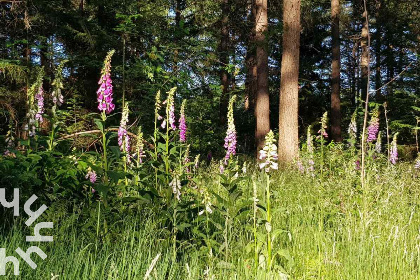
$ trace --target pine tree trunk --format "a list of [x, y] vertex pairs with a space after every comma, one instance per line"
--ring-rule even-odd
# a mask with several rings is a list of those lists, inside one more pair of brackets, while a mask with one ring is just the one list
[[255, 108], [256, 85], [257, 77], [256, 55], [255, 44], [255, 27], [256, 9], [255, 0], [252, 0], [250, 8], [251, 12], [248, 19], [249, 25], [254, 27], [251, 28], [250, 33], [247, 39], [247, 47], [246, 64], [247, 72], [245, 84], [245, 110], [253, 112]]
[[336, 142], [342, 142], [341, 131], [341, 119], [340, 96], [340, 37], [339, 24], [340, 4], [339, 0], [332, 0], [331, 3], [332, 27], [332, 82], [331, 105], [331, 129], [332, 139]]
[[381, 38], [382, 24], [380, 16], [381, 1], [377, 0], [376, 3], [376, 19], [375, 48], [375, 88], [376, 92], [377, 100], [381, 100], [382, 99], [382, 95], [380, 90], [379, 89], [381, 86], [381, 50], [382, 40]]
[[229, 35], [229, 26], [228, 28], [229, 20], [229, 0], [223, 0], [222, 5], [221, 33], [221, 36], [219, 48], [219, 57], [221, 65], [220, 73], [220, 77], [222, 88], [222, 93], [220, 101], [219, 115], [220, 123], [221, 125], [225, 125], [227, 121], [226, 117], [227, 113], [228, 98], [229, 82], [228, 72], [226, 68], [229, 63], [228, 49]]
[[255, 20], [256, 32], [255, 40], [257, 45], [257, 55], [256, 59], [257, 69], [257, 85], [255, 109], [256, 125], [255, 136], [257, 148], [257, 151], [261, 149], [264, 145], [264, 141], [265, 135], [270, 131], [269, 106], [268, 70], [268, 59], [266, 33], [268, 28], [267, 7], [267, 0], [256, 0], [256, 16]]
[[368, 70], [369, 63], [368, 36], [369, 32], [368, 28], [368, 24], [366, 21], [366, 15], [367, 11], [364, 11], [363, 13], [361, 39], [361, 51], [362, 49], [361, 58], [361, 99], [365, 101], [367, 93]]
[[287, 0], [283, 2], [283, 48], [281, 68], [280, 100], [279, 109], [279, 161], [284, 163], [293, 161], [298, 155], [298, 92], [299, 62], [300, 32], [300, 0]]

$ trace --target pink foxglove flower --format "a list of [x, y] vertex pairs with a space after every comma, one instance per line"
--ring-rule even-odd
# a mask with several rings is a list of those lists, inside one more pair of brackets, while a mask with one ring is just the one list
[[118, 131], [118, 143], [121, 151], [125, 152], [126, 156], [127, 162], [130, 162], [130, 157], [129, 153], [130, 151], [130, 138], [128, 134], [127, 129], [128, 116], [129, 112], [128, 103], [126, 103], [123, 109], [122, 116], [120, 124]]
[[376, 141], [379, 130], [379, 111], [376, 107], [372, 113], [372, 116], [368, 127], [367, 129], [368, 133], [367, 142], [371, 142]]
[[398, 133], [395, 133], [393, 139], [392, 143], [391, 144], [390, 155], [390, 159], [389, 159], [392, 164], [395, 165], [398, 160], [397, 140]]
[[234, 122], [233, 107], [233, 105], [236, 100], [236, 95], [235, 95], [233, 96], [232, 96], [229, 102], [228, 111], [228, 128], [226, 134], [225, 140], [224, 147], [226, 150], [225, 160], [225, 164], [227, 164], [227, 162], [230, 158], [230, 157], [235, 155], [236, 153], [237, 138], [236, 137], [236, 130]]
[[97, 175], [95, 171], [89, 170], [85, 177], [85, 178], [90, 180], [91, 183], [95, 183], [97, 180]]
[[35, 116], [35, 120], [39, 121], [41, 123], [43, 122], [43, 118], [42, 114], [44, 113], [44, 92], [42, 84], [41, 85], [39, 88], [38, 92], [35, 96], [35, 100], [37, 101], [37, 111]]
[[108, 53], [105, 59], [103, 67], [101, 73], [101, 77], [98, 83], [100, 86], [97, 92], [98, 109], [102, 112], [108, 114], [112, 112], [115, 108], [115, 104], [113, 104], [113, 89], [111, 77], [111, 58], [115, 51], [111, 49]]
[[265, 169], [265, 172], [270, 172], [271, 169], [277, 170], [278, 169], [278, 165], [277, 160], [278, 160], [277, 147], [275, 143], [274, 133], [270, 130], [267, 134], [265, 138], [265, 145], [263, 149], [259, 151], [259, 158], [260, 162], [259, 165], [260, 169]]
[[180, 113], [181, 115], [179, 120], [180, 136], [180, 142], [186, 142], [186, 134], [187, 130], [185, 114], [185, 108], [186, 100], [183, 100]]

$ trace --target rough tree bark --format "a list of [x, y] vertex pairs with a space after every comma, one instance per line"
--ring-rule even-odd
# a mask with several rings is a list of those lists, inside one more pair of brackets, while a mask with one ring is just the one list
[[367, 11], [364, 11], [363, 13], [361, 37], [361, 63], [360, 61], [361, 69], [361, 100], [365, 100], [366, 98], [367, 90], [368, 72], [369, 60], [369, 56], [368, 51], [369, 53], [368, 44], [368, 24], [366, 21], [366, 17]]
[[229, 84], [229, 79], [228, 72], [225, 67], [229, 64], [228, 48], [229, 36], [229, 0], [222, 0], [222, 8], [221, 29], [221, 37], [219, 47], [219, 58], [221, 65], [220, 73], [220, 77], [222, 88], [222, 93], [220, 101], [219, 115], [220, 123], [221, 125], [225, 125], [227, 121], [226, 116], [227, 112]]
[[331, 129], [332, 139], [336, 142], [342, 142], [341, 131], [341, 118], [340, 95], [340, 37], [339, 24], [340, 4], [340, 0], [331, 0], [332, 29], [332, 79], [331, 108]]
[[245, 84], [245, 110], [253, 112], [255, 107], [256, 86], [257, 74], [256, 58], [255, 39], [255, 27], [256, 9], [255, 0], [251, 1], [250, 9], [251, 11], [248, 20], [250, 26], [253, 26], [250, 31], [250, 33], [247, 39], [247, 49], [246, 62], [247, 72]]
[[376, 23], [375, 44], [375, 88], [376, 92], [377, 100], [381, 100], [382, 98], [381, 89], [380, 91], [381, 85], [381, 50], [382, 40], [381, 36], [382, 28], [382, 24], [380, 16], [381, 2], [381, 0], [377, 0], [376, 3]]
[[299, 62], [300, 32], [300, 0], [287, 0], [283, 2], [283, 48], [281, 68], [280, 100], [279, 111], [279, 161], [285, 163], [290, 162], [298, 156], [298, 90]]
[[269, 106], [268, 72], [268, 58], [266, 34], [268, 28], [267, 7], [267, 0], [256, 0], [256, 9], [255, 28], [256, 32], [255, 41], [257, 45], [256, 57], [257, 71], [257, 88], [256, 92], [255, 115], [256, 121], [255, 138], [258, 152], [264, 145], [264, 141], [265, 135], [270, 131]]

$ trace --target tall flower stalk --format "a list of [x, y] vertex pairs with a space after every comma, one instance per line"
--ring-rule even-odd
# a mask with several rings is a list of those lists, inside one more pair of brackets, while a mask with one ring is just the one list
[[317, 132], [320, 133], [321, 149], [321, 176], [323, 172], [324, 160], [324, 137], [327, 138], [328, 138], [327, 130], [328, 128], [328, 112], [325, 112], [322, 117], [320, 122], [321, 126], [320, 130]]
[[397, 141], [398, 133], [395, 133], [393, 137], [393, 140], [391, 144], [390, 157], [390, 162], [394, 165], [396, 164], [398, 160], [398, 156]]
[[382, 137], [382, 133], [380, 132], [379, 131], [375, 146], [375, 149], [376, 153], [380, 154], [382, 151], [382, 140], [381, 142]]
[[277, 159], [278, 161], [277, 147], [275, 144], [275, 140], [274, 133], [270, 130], [267, 134], [265, 138], [265, 145], [263, 149], [259, 153], [259, 157], [260, 163], [259, 165], [260, 169], [265, 171], [266, 181], [266, 199], [267, 207], [266, 216], [267, 246], [267, 265], [268, 271], [270, 271], [272, 262], [272, 255], [271, 232], [272, 230], [271, 219], [270, 190], [270, 179], [269, 172], [274, 169], [274, 170], [278, 170], [278, 166]]
[[52, 127], [49, 139], [49, 151], [53, 150], [54, 146], [55, 132], [56, 134], [57, 126], [57, 107], [62, 105], [64, 102], [64, 97], [62, 94], [62, 89], [64, 88], [63, 81], [63, 69], [64, 65], [67, 61], [68, 60], [63, 60], [58, 66], [55, 73], [55, 77], [52, 83], [53, 90], [51, 94], [52, 99], [53, 103], [52, 110]]
[[357, 140], [357, 131], [358, 133], [357, 126], [357, 108], [352, 115], [350, 123], [348, 129], [349, 139], [348, 141], [352, 149], [355, 148]]
[[177, 87], [173, 87], [168, 91], [168, 95], [166, 101], [166, 120], [168, 120], [168, 124], [166, 127], [166, 135], [165, 144], [166, 142], [165, 148], [166, 146], [165, 153], [165, 158], [166, 178], [166, 183], [170, 182], [169, 181], [169, 153], [169, 144], [170, 140], [169, 133], [171, 129], [174, 130], [176, 129], [175, 122], [175, 114], [174, 97]]
[[[123, 109], [122, 116], [120, 123], [120, 125], [118, 131], [118, 144], [120, 148], [120, 149], [124, 154], [124, 171], [127, 172], [127, 164], [131, 162], [130, 151], [130, 138], [128, 134], [127, 127], [129, 111], [128, 102], [126, 102]], [[125, 182], [127, 186], [128, 184], [128, 180], [126, 177]]]
[[185, 143], [186, 141], [186, 136], [187, 128], [185, 114], [186, 99], [184, 99], [181, 106], [179, 123], [180, 135], [180, 141], [181, 143]]
[[372, 114], [367, 131], [368, 135], [367, 136], [367, 142], [373, 142], [377, 139], [379, 130], [379, 109], [377, 108], [375, 108], [372, 113]]
[[103, 169], [105, 170], [105, 174], [104, 178], [106, 181], [106, 172], [108, 171], [107, 152], [107, 141], [106, 136], [105, 123], [107, 118], [107, 114], [111, 113], [115, 109], [115, 105], [113, 103], [113, 89], [111, 77], [111, 59], [115, 51], [111, 49], [108, 53], [104, 61], [104, 64], [101, 72], [101, 76], [98, 82], [99, 86], [97, 93], [98, 109], [101, 113], [102, 121], [100, 127], [102, 134], [103, 158]]
[[108, 52], [108, 53], [105, 59], [103, 67], [101, 73], [101, 77], [98, 82], [99, 86], [97, 92], [98, 110], [102, 112], [103, 116], [112, 112], [115, 108], [115, 104], [113, 104], [113, 89], [111, 75], [111, 59], [115, 51], [116, 50], [112, 50]]
[[228, 128], [226, 134], [225, 140], [224, 147], [226, 150], [225, 160], [224, 161], [225, 165], [227, 164], [229, 159], [236, 154], [236, 147], [237, 143], [236, 130], [234, 122], [233, 107], [234, 103], [236, 100], [236, 95], [233, 95], [230, 99], [229, 101], [227, 119], [228, 117]]
[[307, 137], [306, 141], [307, 147], [306, 145], [307, 152], [312, 158], [314, 151], [313, 137], [311, 133], [312, 126], [308, 126], [307, 131]]
[[415, 170], [420, 171], [420, 153], [419, 153], [415, 162], [414, 166]]
[[[29, 89], [27, 93], [27, 97], [28, 111], [27, 115], [28, 119], [28, 124], [25, 126], [25, 130], [27, 130], [30, 137], [36, 136], [36, 129], [39, 125], [40, 121], [42, 122], [43, 104], [43, 87], [42, 87], [44, 75], [44, 71], [43, 66], [39, 71], [35, 82]], [[40, 107], [41, 104], [41, 109]]]

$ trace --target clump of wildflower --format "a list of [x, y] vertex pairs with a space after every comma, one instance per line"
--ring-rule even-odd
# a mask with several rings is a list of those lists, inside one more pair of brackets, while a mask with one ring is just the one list
[[62, 73], [64, 65], [67, 61], [68, 60], [63, 60], [59, 65], [55, 74], [55, 78], [52, 83], [53, 89], [53, 90], [51, 94], [53, 101], [54, 107], [53, 105], [53, 110], [55, 110], [56, 106], [61, 106], [64, 102], [64, 98], [61, 92], [64, 87], [63, 84], [63, 75]]
[[36, 95], [35, 94], [35, 99], [37, 102], [37, 111], [35, 116], [35, 120], [39, 121], [41, 123], [43, 122], [43, 118], [42, 114], [44, 113], [44, 92], [42, 84], [41, 84]]
[[328, 138], [328, 132], [327, 134], [328, 124], [328, 112], [325, 112], [321, 118], [320, 125], [321, 123], [321, 129], [317, 132], [321, 134], [319, 135], [322, 137]]
[[314, 174], [315, 168], [315, 163], [313, 159], [312, 158], [308, 160], [308, 165], [307, 172], [313, 177], [315, 176], [315, 172]]
[[307, 139], [306, 141], [307, 145], [306, 149], [307, 147], [307, 152], [312, 155], [314, 151], [313, 137], [311, 133], [311, 130], [312, 126], [309, 126], [307, 130]]
[[419, 153], [415, 162], [414, 168], [419, 171], [420, 171], [420, 153]]
[[305, 168], [303, 164], [299, 159], [297, 162], [297, 166], [300, 173], [304, 174], [305, 172]]
[[277, 150], [277, 146], [275, 145], [275, 141], [274, 134], [271, 129], [267, 134], [265, 138], [265, 145], [263, 149], [259, 151], [259, 160], [261, 161], [259, 165], [260, 169], [265, 169], [265, 172], [269, 172], [271, 168], [272, 169], [278, 170], [278, 165], [277, 161], [278, 159]]
[[38, 121], [42, 122], [42, 114], [44, 110], [43, 90], [42, 86], [44, 74], [43, 68], [41, 68], [39, 72], [35, 83], [29, 88], [27, 97], [28, 103], [28, 111], [27, 115], [28, 119], [28, 123], [25, 127], [25, 131], [29, 131], [29, 136], [31, 137], [35, 136], [36, 132], [36, 126]]
[[356, 160], [355, 163], [355, 170], [361, 170], [360, 160]]
[[390, 159], [389, 159], [392, 164], [395, 165], [398, 159], [397, 141], [397, 139], [398, 133], [395, 133], [391, 145], [390, 155]]
[[181, 106], [180, 117], [179, 121], [180, 135], [180, 141], [182, 142], [186, 142], [186, 134], [187, 130], [185, 114], [185, 110], [186, 100], [184, 99]]
[[155, 97], [155, 117], [157, 120], [161, 120], [162, 118], [162, 116], [160, 116], [159, 112], [161, 108], [161, 102], [160, 97], [161, 93], [159, 89]]
[[197, 170], [199, 166], [200, 154], [196, 155], [194, 162], [194, 166], [195, 170]]
[[380, 131], [378, 134], [377, 140], [375, 146], [375, 151], [380, 154], [382, 150], [382, 146], [381, 139], [382, 134]]
[[368, 133], [367, 142], [372, 142], [376, 140], [377, 138], [378, 133], [379, 129], [379, 109], [377, 108], [375, 108], [372, 113], [372, 114], [369, 125], [367, 129]]
[[354, 113], [352, 115], [350, 123], [348, 128], [348, 132], [350, 139], [350, 146], [354, 147], [356, 142], [357, 136], [357, 108]]
[[200, 191], [203, 195], [203, 198], [202, 202], [204, 206], [204, 209], [199, 212], [199, 214], [200, 216], [204, 214], [206, 211], [208, 214], [212, 214], [213, 212], [212, 208], [211, 197], [207, 190], [208, 189], [200, 190]]
[[223, 161], [220, 161], [219, 169], [219, 173], [222, 174], [224, 173], [224, 169], [225, 170]]
[[111, 49], [108, 53], [105, 59], [103, 67], [101, 73], [101, 77], [98, 83], [100, 86], [97, 91], [98, 109], [102, 112], [109, 114], [115, 109], [115, 104], [113, 104], [113, 89], [111, 77], [111, 58], [115, 51]]
[[242, 173], [245, 174], [247, 173], [247, 162], [244, 162], [242, 168]]
[[188, 173], [190, 172], [190, 168], [188, 164], [190, 163], [189, 153], [190, 149], [190, 145], [188, 145], [185, 152], [184, 157], [183, 163], [185, 167], [186, 172]]
[[126, 103], [123, 109], [122, 116], [120, 124], [118, 131], [118, 143], [121, 151], [125, 152], [127, 157], [127, 160], [129, 163], [130, 159], [129, 155], [130, 147], [130, 138], [128, 134], [127, 129], [128, 116], [129, 112], [128, 103]]
[[228, 118], [228, 128], [226, 134], [225, 140], [224, 147], [226, 150], [225, 160], [225, 164], [227, 164], [227, 162], [230, 158], [230, 157], [235, 155], [236, 153], [236, 147], [237, 141], [236, 134], [236, 130], [234, 122], [233, 107], [234, 103], [236, 100], [236, 95], [233, 95], [230, 99], [228, 107], [228, 112], [227, 116]]
[[91, 183], [95, 183], [97, 180], [97, 175], [95, 171], [92, 171], [89, 167], [89, 169], [85, 177], [87, 180], [88, 178]]
[[181, 183], [179, 177], [176, 175], [170, 183], [169, 186], [172, 187], [173, 193], [175, 197], [178, 201], [180, 200], [181, 192]]
[[10, 118], [9, 127], [9, 129], [6, 135], [5, 142], [7, 148], [12, 148], [14, 147], [14, 143], [15, 139], [13, 133], [14, 135], [13, 127], [13, 123], [12, 118]]
[[[172, 130], [176, 130], [175, 119], [175, 112], [174, 95], [177, 88], [175, 87], [169, 90], [167, 99], [164, 103], [166, 102], [166, 115], [168, 122], [169, 125]], [[163, 123], [162, 124], [163, 129], [166, 125], [166, 120], [165, 119]]]
[[144, 150], [144, 140], [143, 133], [140, 126], [138, 129], [137, 139], [136, 146], [136, 153], [138, 162], [141, 163], [143, 162], [143, 157], [145, 157]]

